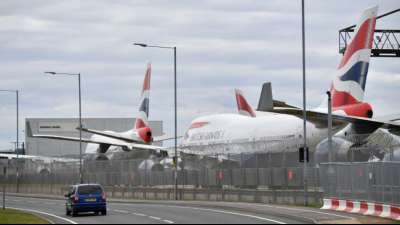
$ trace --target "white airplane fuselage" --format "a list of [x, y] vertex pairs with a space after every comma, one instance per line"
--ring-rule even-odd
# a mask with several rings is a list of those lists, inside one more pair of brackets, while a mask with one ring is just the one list
[[[287, 148], [299, 147], [303, 145], [303, 120], [295, 116], [282, 114], [268, 113], [256, 113], [263, 115], [256, 117], [250, 117], [237, 114], [224, 114], [201, 117], [193, 121], [191, 128], [187, 131], [180, 148], [191, 153], [206, 155], [234, 154], [271, 151], [278, 151], [283, 148], [281, 144], [286, 144]], [[327, 129], [323, 128], [317, 128], [314, 124], [307, 122], [307, 142], [309, 147], [314, 147], [327, 136]], [[253, 146], [246, 146], [253, 143]]]

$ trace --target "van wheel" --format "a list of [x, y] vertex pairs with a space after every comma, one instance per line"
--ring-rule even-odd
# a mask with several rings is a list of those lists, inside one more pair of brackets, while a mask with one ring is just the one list
[[72, 217], [74, 217], [78, 216], [78, 214], [74, 209], [72, 212]]
[[71, 210], [70, 212], [67, 208], [66, 211], [66, 216], [70, 216], [71, 214]]
[[108, 215], [107, 214], [107, 210], [104, 210], [100, 213], [104, 216]]

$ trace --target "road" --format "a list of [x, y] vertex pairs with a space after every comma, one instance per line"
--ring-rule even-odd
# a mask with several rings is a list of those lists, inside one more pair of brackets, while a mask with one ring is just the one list
[[89, 214], [81, 215], [77, 217], [69, 217], [65, 216], [65, 202], [62, 200], [38, 198], [18, 197], [7, 196], [7, 207], [26, 210], [34, 210], [33, 212], [47, 218], [55, 223], [72, 224], [70, 223], [81, 224], [176, 224], [263, 224], [283, 224], [316, 223], [327, 221], [338, 221], [340, 220], [355, 221], [355, 218], [346, 215], [299, 208], [282, 207], [257, 204], [236, 203], [190, 202], [173, 202], [169, 203], [163, 202], [142, 202], [134, 203], [112, 202], [108, 203], [108, 210], [109, 214], [106, 216], [96, 216]]

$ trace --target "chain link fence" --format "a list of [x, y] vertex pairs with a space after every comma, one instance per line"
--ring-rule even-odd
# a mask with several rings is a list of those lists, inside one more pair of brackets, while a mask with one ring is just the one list
[[[275, 167], [262, 163], [270, 157], [260, 154], [243, 155], [234, 157], [245, 159], [246, 163], [229, 164], [209, 167], [204, 165], [195, 169], [182, 167], [185, 163], [180, 163], [181, 166], [178, 171], [178, 183], [180, 188], [191, 189], [250, 189], [301, 190], [303, 186], [303, 167]], [[83, 174], [85, 183], [98, 183], [108, 187], [145, 188], [172, 188], [174, 185], [174, 169], [168, 168], [161, 170], [155, 170], [141, 169], [143, 164], [154, 164], [154, 161], [147, 159], [137, 159], [133, 160], [122, 160], [88, 161], [84, 163]], [[47, 163], [28, 160], [19, 160], [19, 173], [16, 172], [17, 164], [15, 160], [11, 160], [9, 166], [7, 182], [9, 191], [13, 192], [55, 194], [61, 194], [61, 189], [79, 182], [79, 164], [75, 163], [63, 163], [57, 162]], [[308, 170], [307, 177], [311, 188], [319, 189], [319, 174], [317, 168], [313, 167]]]
[[366, 163], [328, 163], [320, 165], [320, 180], [322, 189], [326, 198], [335, 198], [359, 201], [366, 201], [391, 204], [400, 205], [400, 162], [368, 162]]

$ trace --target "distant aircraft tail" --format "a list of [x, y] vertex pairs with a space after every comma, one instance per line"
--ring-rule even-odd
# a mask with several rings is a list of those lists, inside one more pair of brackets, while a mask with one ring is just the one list
[[135, 129], [139, 129], [144, 128], [149, 126], [148, 122], [149, 110], [149, 97], [150, 91], [151, 71], [151, 64], [149, 63], [146, 71], [144, 80], [143, 85], [139, 110], [139, 113], [136, 119], [135, 125]]
[[251, 117], [256, 117], [256, 115], [253, 109], [248, 103], [244, 96], [242, 91], [238, 89], [235, 90], [237, 104], [239, 112], [239, 114]]
[[347, 47], [337, 71], [338, 75], [333, 82], [331, 89], [332, 97], [332, 105], [334, 111], [344, 111], [348, 116], [372, 117], [372, 107], [367, 103], [363, 103], [367, 78], [372, 45], [373, 43], [373, 37], [375, 29], [378, 6], [371, 8], [364, 11], [355, 30], [354, 35]]

